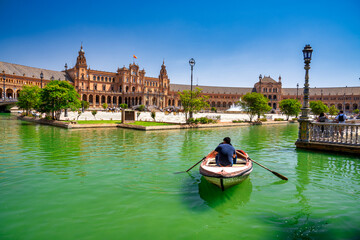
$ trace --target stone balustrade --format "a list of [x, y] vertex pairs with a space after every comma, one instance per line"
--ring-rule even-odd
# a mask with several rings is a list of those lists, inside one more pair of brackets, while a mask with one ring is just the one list
[[310, 142], [314, 142], [330, 144], [340, 144], [360, 146], [360, 134], [359, 132], [360, 128], [360, 124], [346, 123], [342, 124], [338, 123], [326, 123], [314, 122], [310, 124]]

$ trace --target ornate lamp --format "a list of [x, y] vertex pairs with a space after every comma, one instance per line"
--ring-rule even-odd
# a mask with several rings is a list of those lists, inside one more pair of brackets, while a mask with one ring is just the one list
[[41, 82], [41, 89], [42, 87], [42, 81], [44, 76], [42, 70], [40, 74]]

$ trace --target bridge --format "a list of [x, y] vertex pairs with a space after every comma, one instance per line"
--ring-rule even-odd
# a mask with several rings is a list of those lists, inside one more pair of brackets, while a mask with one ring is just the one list
[[14, 107], [18, 101], [17, 99], [7, 98], [3, 99], [5, 98], [0, 98], [0, 112], [6, 112], [10, 110], [10, 108]]
[[[305, 141], [299, 138], [295, 145], [300, 148], [338, 152], [343, 153], [351, 153], [360, 154], [360, 124], [355, 120], [348, 123], [330, 123], [310, 122], [309, 125], [308, 132], [306, 132], [307, 138]], [[302, 130], [300, 128], [300, 133]]]

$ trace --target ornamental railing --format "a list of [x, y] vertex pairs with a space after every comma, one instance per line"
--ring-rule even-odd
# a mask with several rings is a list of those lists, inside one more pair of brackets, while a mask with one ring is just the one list
[[344, 124], [336, 123], [323, 123], [315, 122], [310, 124], [310, 142], [315, 142], [333, 144], [337, 144], [356, 145], [360, 146], [360, 124], [342, 123]]

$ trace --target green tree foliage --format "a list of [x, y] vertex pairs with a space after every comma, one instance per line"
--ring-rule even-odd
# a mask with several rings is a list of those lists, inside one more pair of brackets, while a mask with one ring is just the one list
[[36, 86], [31, 86], [25, 85], [21, 91], [18, 97], [18, 99], [17, 106], [22, 109], [26, 110], [26, 115], [28, 115], [30, 110], [37, 108], [40, 102], [40, 88]]
[[107, 103], [103, 103], [102, 106], [105, 110], [106, 109], [108, 108], [108, 104]]
[[129, 106], [125, 103], [123, 103], [119, 105], [121, 109], [127, 109], [128, 107]]
[[359, 109], [357, 109], [353, 110], [354, 115], [355, 114], [358, 114], [359, 113]]
[[210, 96], [202, 95], [202, 89], [196, 87], [196, 89], [191, 92], [191, 90], [183, 90], [185, 91], [179, 93], [179, 96], [184, 110], [186, 121], [188, 121], [188, 114], [191, 112], [197, 112], [203, 109], [210, 107], [209, 103], [206, 101], [210, 98], [208, 97]]
[[91, 112], [95, 119], [97, 118], [95, 117], [97, 113], [97, 110], [94, 110]]
[[83, 100], [82, 102], [81, 100], [82, 112], [84, 112], [84, 110], [88, 109], [90, 105], [89, 102]]
[[145, 105], [141, 105], [139, 106], [138, 106], [137, 110], [140, 111], [144, 111], [145, 109]]
[[66, 109], [76, 110], [81, 107], [81, 103], [79, 99], [80, 97], [73, 86], [66, 81], [55, 80], [48, 83], [40, 92], [40, 103], [38, 109], [40, 112], [45, 113], [52, 112], [52, 118], [55, 119], [55, 117], [61, 110]]
[[287, 116], [287, 120], [289, 120], [289, 117], [292, 116], [297, 116], [301, 110], [301, 102], [296, 99], [284, 99], [280, 101], [279, 105], [282, 112], [284, 114]]
[[154, 110], [152, 111], [151, 112], [151, 117], [152, 117], [155, 122], [156, 120], [155, 121], [156, 116], [156, 112]]
[[333, 115], [337, 115], [339, 112], [339, 110], [334, 106], [336, 105], [331, 105], [329, 110], [329, 114], [333, 116]]
[[251, 122], [256, 115], [259, 116], [271, 110], [271, 108], [268, 104], [268, 100], [269, 101], [266, 97], [259, 93], [251, 92], [253, 93], [248, 93], [243, 96], [241, 101], [239, 102], [243, 108], [248, 114]]
[[318, 115], [321, 113], [325, 113], [329, 112], [329, 108], [321, 101], [320, 100], [318, 101], [311, 101], [310, 103], [310, 107], [313, 114]]

